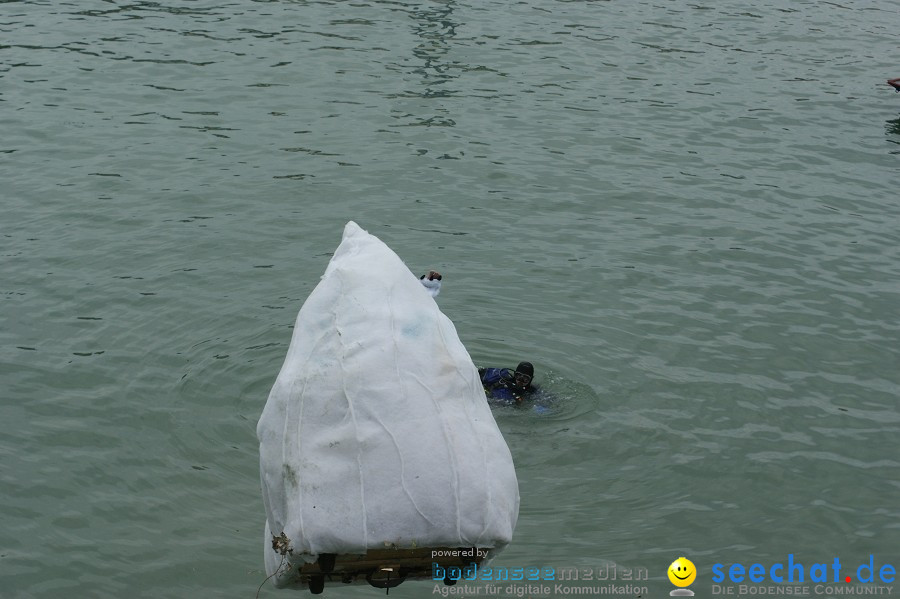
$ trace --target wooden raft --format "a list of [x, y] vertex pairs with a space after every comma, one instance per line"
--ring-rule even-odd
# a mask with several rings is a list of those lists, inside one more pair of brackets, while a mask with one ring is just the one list
[[[410, 549], [369, 549], [366, 554], [320, 554], [317, 561], [299, 566], [294, 576], [295, 581], [308, 587], [312, 594], [321, 594], [326, 582], [348, 584], [366, 582], [374, 587], [389, 590], [407, 580], [434, 580], [434, 563], [445, 570], [467, 567], [474, 563], [480, 566], [489, 548], [480, 549], [482, 556], [478, 555], [476, 548], [464, 547], [436, 547]], [[442, 580], [447, 585], [455, 584], [459, 577], [449, 575]], [[432, 552], [443, 552], [446, 554], [432, 557]], [[459, 552], [458, 556], [448, 552]]]

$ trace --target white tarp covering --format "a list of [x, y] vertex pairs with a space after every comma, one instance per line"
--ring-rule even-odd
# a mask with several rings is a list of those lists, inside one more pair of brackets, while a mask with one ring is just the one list
[[510, 542], [517, 518], [519, 501], [517, 481], [510, 452], [493, 418], [476, 369], [454, 327], [419, 280], [384, 243], [350, 221], [322, 279], [299, 311], [289, 350], [258, 424], [262, 488], [266, 514], [266, 573], [273, 574], [283, 559], [272, 548], [272, 536], [283, 532], [290, 543], [293, 559], [313, 560], [319, 553], [365, 553], [369, 548], [460, 547], [502, 547]]

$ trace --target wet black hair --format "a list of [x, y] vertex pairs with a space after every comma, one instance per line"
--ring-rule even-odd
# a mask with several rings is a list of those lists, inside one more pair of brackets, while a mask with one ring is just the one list
[[525, 374], [533, 378], [534, 373], [534, 369], [533, 365], [529, 362], [522, 362], [518, 364], [514, 372]]

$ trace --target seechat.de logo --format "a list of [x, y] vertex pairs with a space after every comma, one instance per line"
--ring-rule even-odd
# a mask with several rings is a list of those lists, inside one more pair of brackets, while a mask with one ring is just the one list
[[727, 580], [732, 583], [804, 583], [808, 581], [816, 583], [891, 583], [895, 581], [896, 569], [892, 564], [876, 565], [875, 555], [870, 555], [867, 563], [863, 563], [855, 567], [845, 569], [837, 556], [830, 562], [808, 564], [795, 560], [794, 554], [789, 554], [786, 561], [773, 564], [767, 567], [759, 563], [747, 565], [735, 563], [726, 569], [725, 564], [717, 563], [712, 566], [712, 583], [720, 583]]

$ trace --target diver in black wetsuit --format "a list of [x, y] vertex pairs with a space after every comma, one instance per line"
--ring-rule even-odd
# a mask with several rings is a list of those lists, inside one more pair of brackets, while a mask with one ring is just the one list
[[521, 362], [513, 372], [507, 368], [479, 368], [478, 372], [488, 398], [497, 399], [510, 404], [521, 404], [525, 397], [533, 393], [538, 389], [532, 384], [534, 373], [534, 366], [529, 362]]

